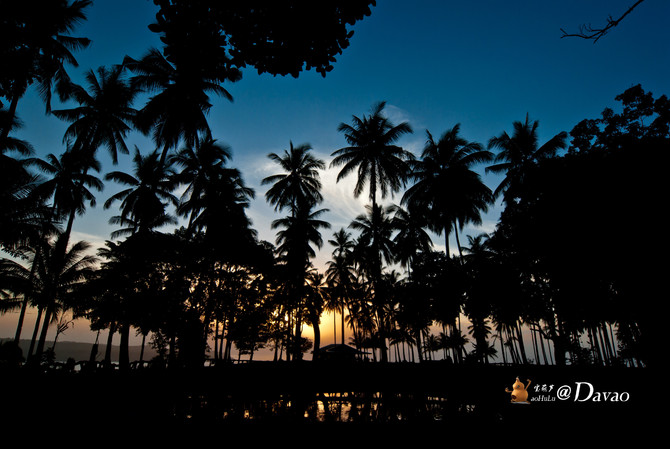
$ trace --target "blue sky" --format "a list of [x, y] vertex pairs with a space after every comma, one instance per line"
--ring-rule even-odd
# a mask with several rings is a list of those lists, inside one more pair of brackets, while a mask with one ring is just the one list
[[[244, 69], [242, 81], [225, 86], [235, 99], [233, 103], [215, 97], [209, 120], [215, 138], [231, 146], [234, 155], [230, 165], [240, 168], [247, 183], [256, 190], [256, 199], [248, 212], [262, 239], [275, 241], [270, 222], [278, 216], [265, 202], [261, 179], [278, 171], [266, 157], [269, 152], [281, 152], [293, 144], [310, 143], [316, 154], [329, 163], [333, 151], [346, 145], [342, 134], [337, 132], [337, 124], [368, 113], [373, 103], [383, 100], [387, 102], [386, 114], [396, 122], [408, 121], [416, 131], [399, 142], [419, 155], [429, 129], [435, 137], [460, 122], [462, 137], [485, 144], [493, 136], [512, 129], [512, 123], [527, 116], [540, 122], [539, 133], [541, 143], [561, 131], [568, 131], [582, 119], [598, 117], [605, 107], [617, 107], [614, 97], [636, 83], [657, 96], [670, 93], [670, 1], [646, 0], [609, 34], [596, 43], [576, 38], [561, 38], [561, 28], [576, 32], [580, 24], [603, 25], [609, 15], [617, 18], [634, 0], [570, 0], [538, 1], [524, 0], [418, 1], [380, 0], [367, 18], [356, 24], [349, 48], [337, 58], [335, 69], [324, 78], [314, 72], [303, 72], [299, 78], [258, 75], [253, 68]], [[161, 46], [157, 36], [147, 29], [157, 9], [151, 0], [95, 0], [86, 20], [72, 35], [92, 38], [91, 48], [76, 54], [80, 67], [69, 71], [77, 81], [84, 71], [121, 62], [125, 54], [138, 58], [151, 46]], [[63, 153], [62, 137], [67, 124], [45, 114], [43, 105], [31, 91], [19, 102], [18, 113], [25, 126], [17, 135], [32, 143], [38, 156]], [[333, 229], [324, 233], [324, 240], [363, 211], [368, 198], [353, 199], [353, 179], [335, 183], [336, 170], [327, 170], [322, 176], [326, 206]], [[109, 183], [98, 196], [98, 205], [74, 223], [75, 237], [101, 245], [113, 229], [106, 222], [116, 211], [103, 209], [101, 204], [119, 188]], [[122, 154], [117, 167], [101, 152], [102, 172], [131, 169], [131, 156]], [[500, 208], [493, 207], [481, 229], [465, 229], [465, 235], [493, 231]], [[145, 153], [154, 150], [150, 140], [135, 133], [128, 138], [129, 147], [136, 145]], [[332, 250], [327, 244], [316, 262], [321, 264]], [[486, 176], [485, 180], [493, 190], [500, 179]], [[443, 248], [443, 237], [435, 237], [436, 248]]]

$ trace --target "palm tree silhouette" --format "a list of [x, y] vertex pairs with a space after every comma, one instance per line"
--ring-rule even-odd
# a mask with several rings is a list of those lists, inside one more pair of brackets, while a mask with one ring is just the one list
[[297, 210], [297, 214], [274, 220], [272, 224], [272, 229], [280, 229], [277, 233], [277, 251], [286, 265], [289, 278], [286, 282], [292, 302], [292, 309], [296, 313], [294, 343], [293, 351], [297, 360], [301, 354], [295, 342], [300, 342], [300, 334], [301, 318], [299, 314], [302, 309], [302, 302], [304, 298], [304, 284], [306, 275], [311, 264], [310, 259], [316, 255], [313, 245], [320, 249], [323, 243], [320, 229], [330, 227], [330, 223], [319, 219], [319, 216], [328, 211], [327, 209], [312, 210], [306, 206]]
[[481, 144], [468, 141], [459, 136], [460, 125], [458, 124], [444, 132], [437, 142], [427, 130], [428, 139], [420, 159], [411, 163], [412, 168], [410, 176], [416, 182], [403, 194], [402, 203], [424, 212], [432, 229], [437, 232], [444, 232], [446, 249], [446, 254], [449, 255], [449, 243], [448, 238], [451, 231], [456, 231], [456, 237], [458, 242], [457, 230], [467, 223], [481, 224], [481, 212], [485, 212], [492, 199], [491, 191], [482, 181], [479, 175], [472, 168], [477, 164], [489, 161], [492, 156], [490, 152], [483, 150]]
[[[351, 222], [350, 227], [360, 232], [355, 251], [356, 256], [370, 283], [374, 307], [374, 311], [379, 331], [384, 331], [386, 298], [384, 298], [382, 285], [383, 277], [382, 271], [384, 261], [388, 264], [394, 262], [395, 249], [392, 237], [394, 230], [393, 224], [388, 214], [389, 208], [383, 208], [377, 205], [366, 206], [367, 214], [362, 214], [358, 216]], [[386, 346], [380, 342], [381, 355], [382, 361], [387, 361]], [[385, 338], [384, 334], [379, 336], [381, 342]]]
[[[328, 210], [327, 209], [313, 210], [323, 199], [320, 192], [321, 184], [318, 171], [325, 167], [324, 162], [310, 154], [311, 148], [307, 143], [294, 147], [291, 141], [289, 150], [284, 150], [282, 157], [273, 152], [267, 156], [278, 164], [286, 172], [264, 178], [261, 184], [273, 184], [265, 195], [268, 203], [273, 204], [276, 210], [289, 209], [289, 216], [276, 220], [271, 224], [273, 229], [284, 228], [277, 233], [277, 251], [284, 258], [290, 277], [288, 283], [293, 311], [299, 312], [302, 308], [300, 304], [303, 297], [305, 278], [311, 259], [316, 255], [311, 243], [320, 248], [323, 242], [319, 229], [331, 227], [328, 223], [317, 218]], [[298, 315], [295, 324], [295, 343], [300, 341], [300, 318]], [[293, 347], [295, 358], [301, 357], [298, 348]]]
[[[35, 256], [40, 258], [40, 262], [36, 264], [37, 268], [33, 281], [33, 297], [38, 305], [44, 312], [44, 320], [35, 352], [35, 359], [39, 361], [44, 349], [47, 333], [52, 317], [56, 314], [59, 307], [65, 305], [68, 297], [76, 286], [83, 283], [92, 276], [98, 258], [87, 253], [90, 247], [88, 243], [81, 241], [74, 244], [63, 254], [60, 249], [63, 245], [59, 240], [66, 238], [65, 234], [60, 234], [54, 239], [44, 242], [40, 250], [35, 252]], [[36, 330], [40, 323], [36, 322]]]
[[[20, 248], [25, 245], [30, 246], [30, 239], [41, 236], [52, 219], [53, 215], [49, 207], [45, 204], [44, 199], [34, 194], [35, 187], [44, 181], [29, 170], [34, 150], [28, 142], [8, 135], [0, 138], [0, 202], [3, 208], [3, 212], [0, 216], [0, 247], [4, 251], [16, 255]], [[15, 116], [10, 118], [9, 111], [0, 108], [0, 123], [9, 123], [8, 127], [10, 131], [21, 127], [23, 123]], [[17, 153], [20, 158], [13, 157], [10, 153]]]
[[[182, 195], [182, 204], [190, 200], [194, 200], [201, 197], [207, 188], [226, 168], [226, 163], [231, 159], [231, 149], [211, 138], [202, 138], [197, 140], [194, 146], [186, 145], [175, 155], [170, 160], [171, 164], [181, 167], [181, 171], [176, 174], [176, 180], [181, 184], [186, 184], [187, 188]], [[194, 221], [199, 211], [195, 209], [190, 208], [189, 229], [193, 226]]]
[[75, 107], [70, 109], [54, 110], [53, 114], [57, 117], [71, 123], [66, 130], [64, 137], [64, 141], [72, 141], [72, 151], [84, 153], [85, 157], [95, 157], [99, 148], [105, 146], [114, 164], [118, 163], [118, 153], [130, 154], [124, 140], [131, 130], [137, 111], [131, 107], [138, 91], [133, 89], [124, 75], [124, 68], [120, 65], [116, 65], [109, 68], [99, 67], [96, 71], [90, 70], [85, 74], [88, 90], [81, 86], [72, 85], [69, 97], [79, 104]]
[[72, 52], [85, 48], [90, 44], [90, 39], [68, 35], [80, 22], [86, 19], [85, 9], [91, 4], [91, 0], [75, 0], [70, 3], [66, 0], [41, 3], [37, 9], [30, 3], [19, 3], [3, 6], [3, 11], [11, 21], [6, 22], [13, 24], [17, 27], [11, 35], [14, 41], [10, 43], [12, 50], [9, 64], [11, 68], [9, 85], [5, 97], [11, 99], [6, 120], [0, 127], [0, 140], [5, 139], [10, 131], [10, 126], [16, 114], [18, 102], [31, 84], [36, 83], [38, 92], [44, 101], [47, 113], [51, 112], [51, 100], [54, 87], [61, 100], [67, 98], [71, 84], [70, 78], [65, 69], [65, 63], [77, 67], [78, 63]]
[[488, 145], [489, 149], [496, 148], [500, 150], [493, 160], [494, 164], [486, 168], [486, 171], [496, 174], [506, 173], [505, 177], [493, 193], [496, 198], [511, 189], [505, 200], [509, 203], [508, 199], [514, 197], [515, 183], [521, 181], [527, 166], [548, 157], [554, 156], [558, 150], [566, 147], [567, 132], [561, 132], [539, 147], [537, 131], [539, 125], [539, 121], [530, 121], [528, 113], [524, 122], [515, 121], [513, 125], [514, 130], [511, 136], [504, 132], [497, 136], [490, 139]]
[[[341, 313], [341, 344], [345, 345], [345, 308], [347, 300], [352, 296], [356, 276], [353, 257], [354, 241], [351, 239], [351, 235], [342, 228], [333, 234], [333, 238], [327, 242], [334, 246], [332, 254], [332, 259], [326, 262], [327, 269], [325, 273], [327, 282], [329, 286], [328, 307], [331, 311], [336, 311]], [[336, 326], [334, 326], [334, 336], [336, 341]]]
[[110, 218], [111, 223], [129, 227], [114, 231], [113, 236], [146, 232], [166, 224], [176, 224], [176, 219], [164, 211], [167, 205], [177, 206], [179, 199], [172, 193], [176, 185], [172, 169], [160, 161], [158, 152], [154, 151], [145, 157], [136, 146], [133, 160], [134, 166], [134, 175], [119, 171], [114, 171], [107, 174], [104, 179], [130, 186], [113, 195], [104, 203], [104, 208], [108, 209], [115, 201], [120, 201], [121, 215]]
[[413, 132], [411, 127], [406, 121], [395, 126], [383, 113], [386, 103], [382, 101], [374, 105], [369, 116], [358, 117], [353, 116], [351, 125], [342, 123], [338, 126], [338, 131], [344, 132], [346, 141], [350, 146], [339, 149], [332, 153], [333, 159], [330, 167], [343, 166], [337, 177], [338, 182], [357, 169], [358, 177], [353, 194], [357, 197], [364, 191], [366, 182], [369, 186], [369, 196], [374, 210], [377, 204], [377, 193], [381, 193], [381, 198], [385, 198], [389, 192], [396, 193], [403, 185], [408, 171], [407, 160], [411, 158], [411, 154], [394, 143], [403, 135]]
[[412, 261], [418, 252], [426, 252], [431, 251], [433, 246], [432, 241], [428, 233], [424, 228], [428, 225], [423, 215], [416, 211], [412, 213], [398, 205], [390, 205], [389, 212], [393, 214], [392, 223], [393, 227], [398, 231], [393, 239], [395, 250], [395, 259], [405, 266], [410, 276]]
[[206, 116], [212, 105], [208, 94], [215, 94], [232, 101], [232, 97], [228, 91], [219, 84], [225, 80], [236, 81], [241, 75], [237, 72], [211, 70], [204, 58], [196, 61], [179, 59], [182, 63], [169, 61], [157, 48], [151, 48], [141, 59], [136, 60], [128, 56], [124, 58], [123, 65], [134, 73], [131, 83], [133, 87], [148, 93], [155, 93], [137, 114], [137, 128], [145, 134], [151, 133], [157, 147], [162, 148], [161, 160], [165, 160], [169, 151], [177, 147], [182, 140], [188, 145], [193, 146], [200, 135], [211, 138], [211, 131]]
[[[189, 217], [187, 229], [190, 233], [204, 231], [206, 240], [218, 253], [218, 257], [223, 257], [225, 252], [231, 257], [234, 253], [234, 248], [238, 248], [237, 254], [248, 250], [251, 244], [255, 244], [256, 233], [251, 228], [251, 223], [245, 212], [255, 195], [254, 190], [246, 186], [239, 170], [225, 166], [231, 155], [231, 149], [211, 138], [202, 138], [197, 141], [194, 147], [187, 145], [169, 161], [175, 165], [181, 166], [182, 170], [174, 176], [176, 181], [187, 186], [181, 198], [177, 211], [180, 215]], [[229, 235], [236, 235], [235, 243], [230, 241]]]
[[325, 168], [324, 162], [310, 154], [311, 148], [309, 144], [304, 144], [294, 147], [291, 141], [289, 150], [285, 150], [282, 156], [272, 152], [267, 156], [286, 172], [266, 177], [261, 181], [262, 185], [273, 184], [265, 194], [267, 202], [275, 206], [275, 211], [289, 209], [292, 216], [295, 216], [301, 207], [312, 207], [323, 200], [319, 175], [319, 171]]
[[65, 230], [62, 239], [62, 243], [67, 246], [71, 233], [75, 216], [85, 214], [87, 201], [92, 208], [96, 205], [96, 200], [90, 189], [91, 188], [101, 192], [104, 186], [100, 179], [88, 173], [89, 168], [99, 172], [100, 165], [96, 160], [84, 158], [85, 154], [78, 154], [71, 151], [67, 151], [58, 157], [52, 154], [47, 155], [46, 160], [34, 158], [29, 162], [43, 172], [51, 175], [51, 179], [45, 181], [35, 188], [34, 193], [46, 199], [52, 198], [54, 211], [58, 219], [64, 218], [67, 220]]

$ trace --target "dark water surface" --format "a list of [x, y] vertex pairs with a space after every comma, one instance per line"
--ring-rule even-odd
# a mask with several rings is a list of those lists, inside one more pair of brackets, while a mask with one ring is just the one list
[[[221, 432], [248, 432], [256, 438], [271, 438], [274, 432], [332, 433], [331, 438], [342, 437], [348, 433], [375, 432], [406, 437], [414, 432], [422, 433], [508, 430], [521, 423], [525, 433], [553, 431], [557, 429], [614, 429], [621, 431], [647, 425], [647, 395], [645, 386], [652, 382], [646, 369], [527, 366], [455, 366], [442, 363], [406, 364], [355, 363], [338, 364], [257, 362], [248, 364], [211, 367], [194, 371], [174, 371], [145, 369], [128, 372], [60, 373], [39, 374], [21, 370], [2, 370], [2, 413], [0, 419], [5, 430], [31, 423], [37, 428], [97, 434], [114, 429], [140, 429], [143, 435], [155, 433], [164, 437], [189, 430], [202, 437]], [[517, 377], [526, 384], [528, 380], [528, 403], [514, 403], [509, 392]]]

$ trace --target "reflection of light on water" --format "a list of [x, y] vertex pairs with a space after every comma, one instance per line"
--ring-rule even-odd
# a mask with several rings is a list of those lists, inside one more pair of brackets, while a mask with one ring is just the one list
[[271, 398], [259, 398], [255, 400], [237, 398], [233, 395], [221, 397], [206, 397], [202, 395], [190, 395], [174, 415], [187, 419], [195, 419], [206, 417], [228, 421], [254, 421], [259, 422], [277, 419], [298, 419], [306, 422], [381, 423], [421, 421], [443, 421], [447, 419], [448, 410], [457, 410], [459, 414], [470, 414], [476, 412], [477, 406], [470, 404], [454, 404], [445, 397], [437, 395], [416, 395], [403, 393], [361, 392], [329, 392], [310, 395], [281, 395]]

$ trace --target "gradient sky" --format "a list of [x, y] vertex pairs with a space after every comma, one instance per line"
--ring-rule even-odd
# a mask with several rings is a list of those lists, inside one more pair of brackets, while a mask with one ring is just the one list
[[[233, 103], [216, 98], [208, 119], [215, 138], [233, 148], [231, 165], [240, 169], [247, 184], [256, 190], [256, 199], [248, 212], [262, 240], [275, 241], [270, 222], [279, 216], [266, 204], [261, 179], [279, 170], [266, 156], [270, 152], [282, 152], [293, 144], [310, 143], [316, 154], [330, 164], [332, 152], [346, 145], [343, 135], [337, 131], [338, 124], [368, 113], [374, 102], [387, 101], [386, 114], [396, 123], [407, 120], [415, 131], [399, 143], [419, 156], [428, 130], [436, 137], [459, 122], [463, 138], [484, 144], [503, 131], [511, 132], [513, 121], [523, 121], [526, 115], [540, 122], [539, 135], [541, 144], [560, 131], [570, 131], [581, 119], [598, 117], [605, 107], [618, 107], [614, 97], [637, 83], [657, 96], [670, 94], [670, 1], [647, 0], [598, 43], [576, 38], [561, 38], [561, 28], [575, 33], [581, 24], [604, 25], [608, 16], [619, 17], [634, 0], [525, 0], [418, 1], [379, 0], [371, 15], [355, 25], [350, 44], [325, 78], [314, 72], [303, 72], [299, 78], [258, 75], [253, 68], [244, 69], [242, 81], [225, 86], [235, 99]], [[76, 82], [88, 70], [121, 62], [125, 54], [139, 59], [151, 46], [161, 46], [157, 36], [146, 28], [158, 10], [151, 0], [94, 0], [87, 19], [72, 35], [92, 38], [92, 46], [76, 55], [81, 67], [69, 70]], [[44, 114], [44, 106], [31, 90], [18, 104], [18, 114], [25, 124], [17, 135], [33, 144], [38, 156], [63, 153], [62, 137], [67, 124]], [[324, 241], [363, 211], [368, 197], [353, 198], [353, 178], [336, 184], [336, 169], [322, 173], [326, 209], [333, 229], [324, 232]], [[118, 210], [101, 208], [105, 200], [120, 188], [109, 183], [97, 197], [99, 205], [74, 222], [74, 237], [101, 246], [113, 230], [106, 222]], [[131, 155], [121, 155], [116, 168], [101, 149], [102, 175], [112, 170], [132, 170]], [[464, 235], [494, 231], [500, 208], [494, 206], [480, 229], [465, 228]], [[127, 141], [130, 148], [137, 144], [144, 154], [154, 149], [150, 140], [134, 133]], [[326, 243], [315, 264], [322, 265], [333, 249]], [[500, 178], [485, 176], [486, 181], [493, 190]], [[436, 249], [444, 249], [443, 238], [435, 235]], [[14, 335], [1, 327], [0, 337]]]

